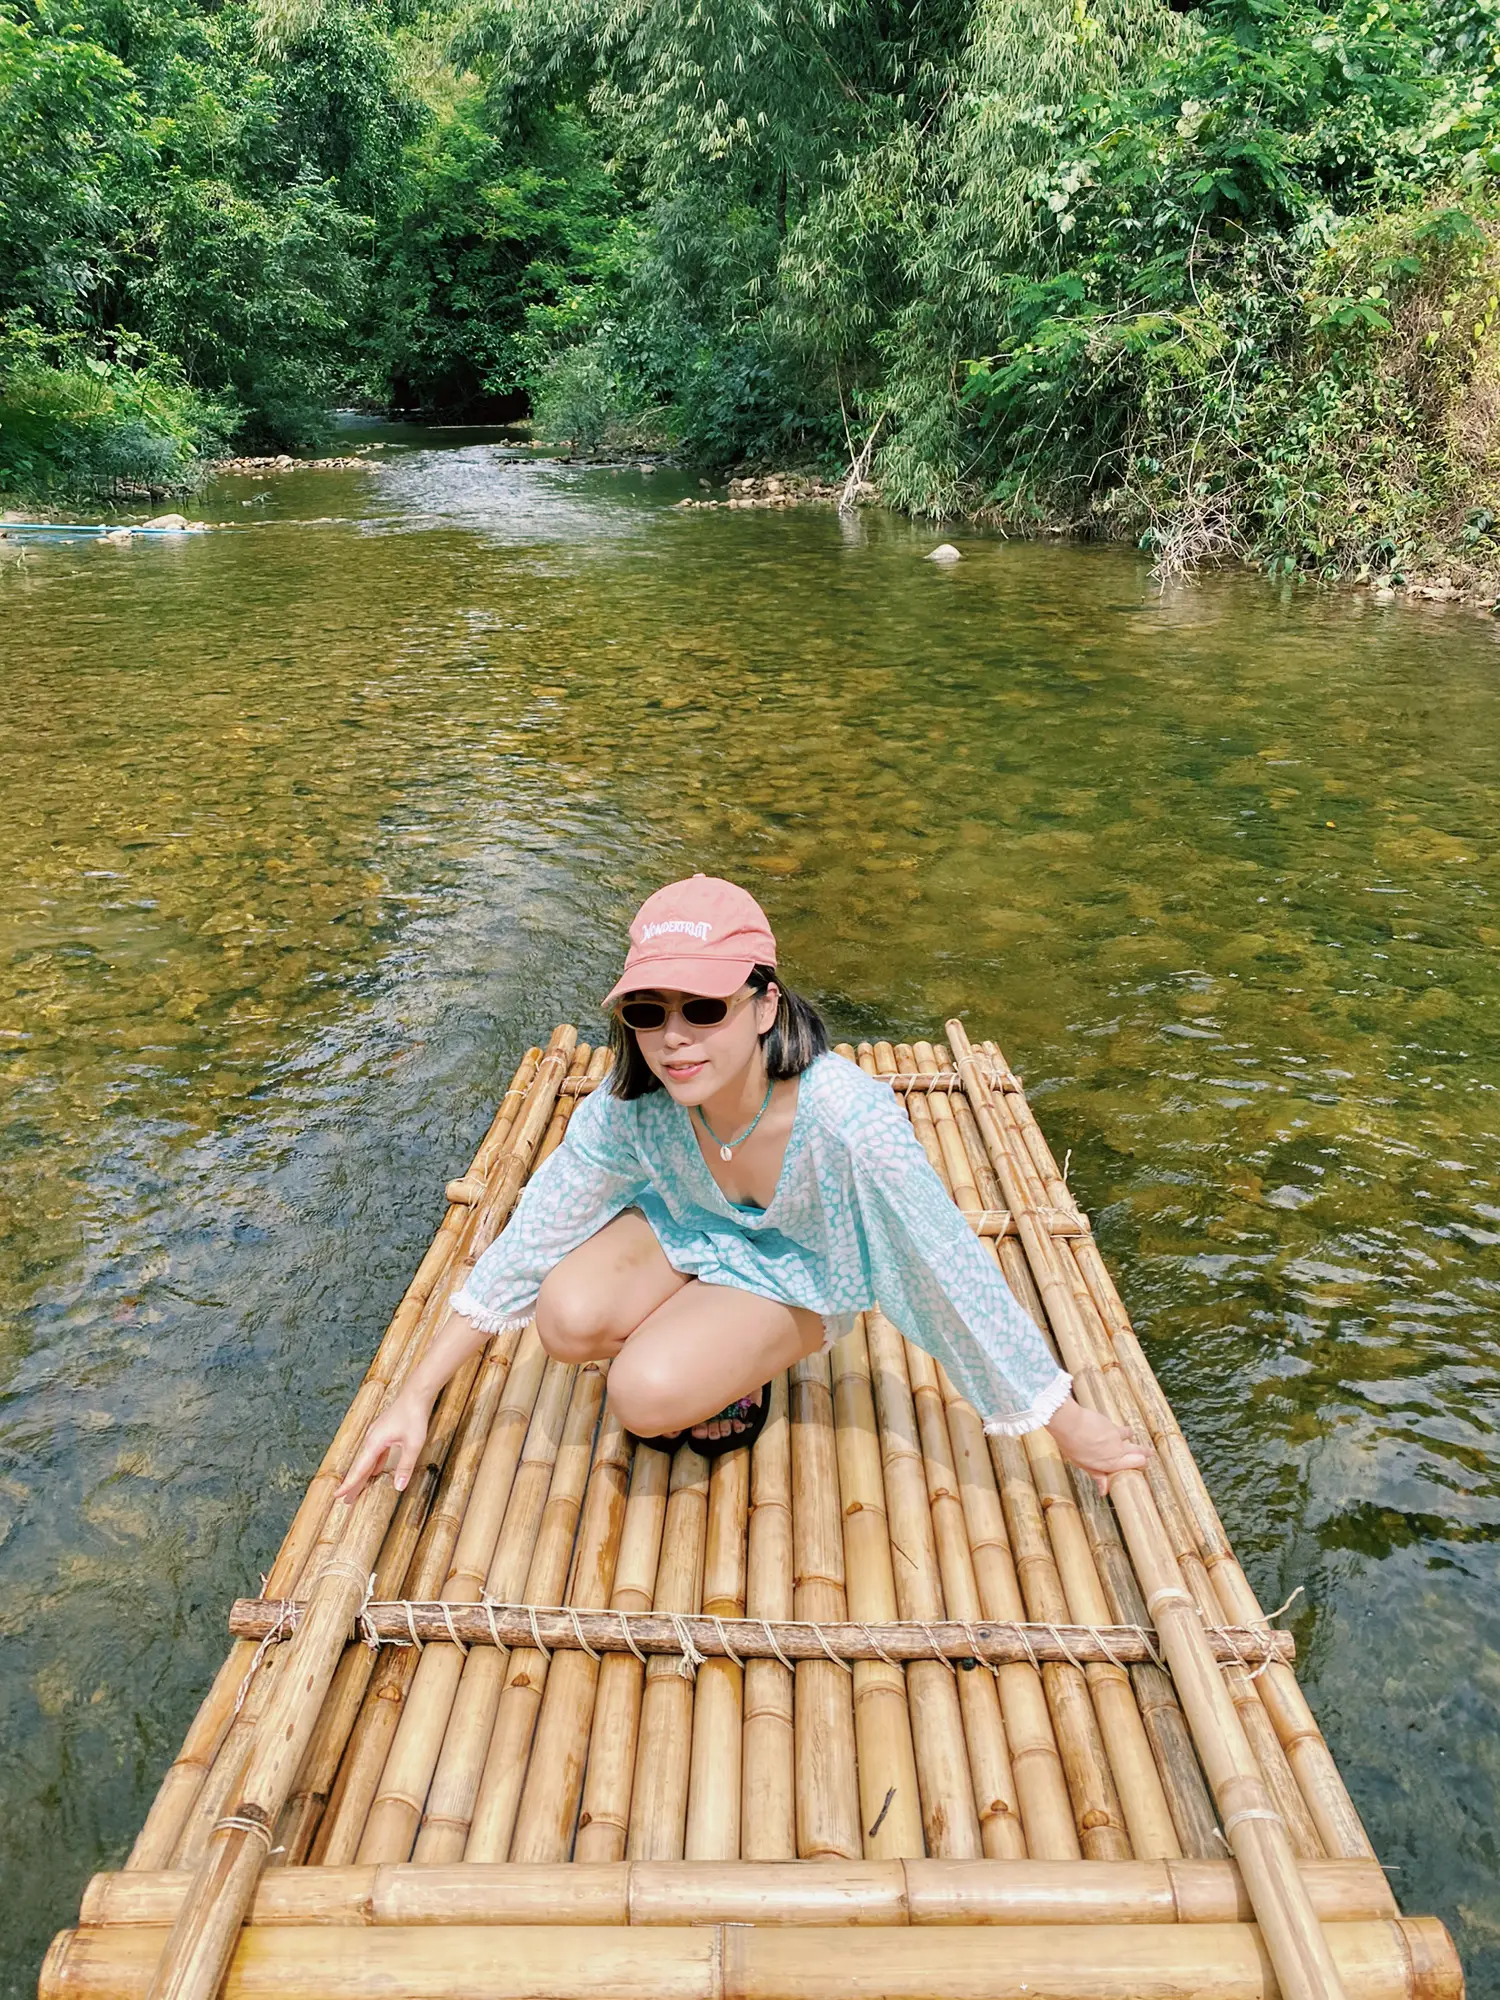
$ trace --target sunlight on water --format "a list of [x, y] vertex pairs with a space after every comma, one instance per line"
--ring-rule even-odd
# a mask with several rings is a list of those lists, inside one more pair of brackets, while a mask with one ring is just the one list
[[54, 548], [2, 567], [6, 843], [0, 861], [0, 1143], [9, 1220], [0, 1254], [0, 1763], [5, 1924], [0, 1993], [30, 1993], [46, 1935], [72, 1917], [87, 1873], [120, 1860], [224, 1646], [224, 1610], [260, 1573], [519, 1051], [562, 1018], [594, 1022], [636, 900], [695, 866], [739, 876], [768, 904], [788, 973], [846, 1033], [930, 1034], [955, 1010], [1004, 1044], [1074, 1179], [1264, 1602], [1306, 1586], [1294, 1622], [1314, 1703], [1404, 1904], [1454, 1923], [1478, 1994], [1500, 1983], [1500, 1609], [1496, 1609], [1499, 1166], [1494, 1005], [1497, 634], [1476, 618], [1219, 578], [1160, 599], [1134, 555], [973, 540], [951, 571], [919, 561], [936, 536], [882, 515], [671, 512], [688, 481], [533, 462], [489, 441], [387, 452], [379, 470], [221, 481], [202, 510], [233, 528], [179, 545]]

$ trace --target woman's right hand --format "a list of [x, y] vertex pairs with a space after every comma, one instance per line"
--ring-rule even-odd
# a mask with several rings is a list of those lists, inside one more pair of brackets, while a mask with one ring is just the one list
[[369, 1426], [360, 1449], [344, 1481], [337, 1491], [334, 1499], [353, 1503], [370, 1479], [386, 1469], [386, 1461], [394, 1451], [394, 1484], [398, 1494], [406, 1488], [426, 1437], [430, 1415], [430, 1404], [408, 1390], [401, 1392]]

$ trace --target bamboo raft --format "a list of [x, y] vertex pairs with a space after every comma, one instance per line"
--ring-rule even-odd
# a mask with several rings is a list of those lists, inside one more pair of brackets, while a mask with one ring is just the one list
[[295, 1517], [259, 1598], [234, 1606], [231, 1647], [121, 1871], [98, 1875], [41, 1968], [40, 2000], [374, 2000], [1011, 2000], [1460, 2000], [1463, 1974], [1441, 1923], [1402, 1916], [1293, 1672], [1291, 1646], [1258, 1605], [1090, 1233], [1004, 1056], [948, 1023], [949, 1044], [839, 1050], [891, 1083], [948, 1190], [1074, 1375], [1078, 1394], [1153, 1443], [1148, 1471], [1117, 1477], [1108, 1501], [1064, 1463], [1047, 1432], [990, 1438], [935, 1364], [873, 1310], [839, 1346], [782, 1377], [754, 1453], [636, 1450], [607, 1409], [603, 1371], [548, 1360], [533, 1327], [493, 1338], [448, 1384], [407, 1492], [380, 1478], [350, 1508], [331, 1499], [371, 1419], [402, 1382], [457, 1289], [607, 1063], [565, 1026], [524, 1059]]

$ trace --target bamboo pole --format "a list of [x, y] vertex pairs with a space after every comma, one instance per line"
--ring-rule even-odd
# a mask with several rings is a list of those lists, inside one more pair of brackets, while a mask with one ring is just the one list
[[[1073, 1246], [1074, 1259], [1105, 1333], [1107, 1380], [1124, 1379], [1197, 1540], [1198, 1553], [1209, 1574], [1223, 1621], [1253, 1625], [1265, 1617], [1231, 1548], [1200, 1471], [1137, 1338], [1115, 1284], [1091, 1234], [1085, 1230]], [[1355, 1858], [1373, 1856], [1370, 1841], [1293, 1672], [1274, 1664], [1254, 1683], [1327, 1853]], [[1047, 1142], [1023, 1093], [1014, 1093], [1014, 1115], [1040, 1172], [1048, 1202], [1058, 1209], [1067, 1192]], [[996, 1068], [1003, 1073], [1008, 1067], [994, 1043], [985, 1044]]]
[[[1178, 1858], [1182, 1851], [1126, 1667], [1112, 1662], [1092, 1662], [1084, 1667], [1109, 1762], [1119, 1794], [1134, 1855], [1139, 1859]], [[1027, 1434], [1023, 1440], [1070, 1617], [1076, 1623], [1107, 1625], [1112, 1619], [1062, 1455], [1044, 1428]]]
[[[1224, 1621], [1240, 1625], [1262, 1623], [1265, 1615], [1230, 1546], [1192, 1454], [1158, 1386], [1092, 1238], [1082, 1238], [1075, 1253], [1077, 1265], [1109, 1336], [1112, 1349], [1133, 1390], [1155, 1447], [1196, 1534], [1198, 1552], [1207, 1569]], [[1372, 1857], [1370, 1841], [1294, 1673], [1274, 1665], [1255, 1684], [1328, 1854], [1350, 1858]]]
[[[859, 1859], [862, 1848], [851, 1669], [832, 1661], [808, 1659], [795, 1666], [794, 1735], [797, 1852], [803, 1860]], [[828, 1358], [821, 1353], [798, 1362], [789, 1373], [795, 1614], [800, 1618], [829, 1621], [846, 1617], [842, 1536], [839, 1518], [838, 1477]]]
[[[508, 1856], [548, 1670], [549, 1655], [524, 1645], [511, 1651], [479, 1782], [464, 1858], [480, 1862], [500, 1862]], [[526, 1585], [528, 1601], [555, 1600], [565, 1591], [604, 1395], [604, 1375], [597, 1364], [578, 1367], [566, 1427], [554, 1470]]]
[[[517, 1602], [458, 1603], [442, 1600], [370, 1600], [361, 1609], [358, 1628], [377, 1644], [511, 1647], [540, 1641], [551, 1653], [585, 1647], [606, 1655], [629, 1652], [687, 1658], [683, 1637], [703, 1656], [753, 1661], [787, 1656], [792, 1662], [834, 1658], [856, 1663], [892, 1658], [897, 1664], [973, 1660], [994, 1666], [1024, 1659], [1079, 1662], [1150, 1661], [1156, 1648], [1149, 1626], [1080, 1625], [1069, 1622], [932, 1621], [854, 1622], [722, 1620], [703, 1614], [623, 1614]], [[1291, 1649], [1291, 1635], [1252, 1628], [1215, 1628], [1204, 1636], [1210, 1653], [1223, 1664], [1264, 1663], [1268, 1648]], [[294, 1633], [301, 1624], [304, 1605], [247, 1598], [231, 1607], [230, 1626], [237, 1635], [264, 1637]]]
[[[893, 1623], [897, 1610], [881, 1451], [864, 1319], [830, 1354], [839, 1478], [842, 1500], [847, 1606], [852, 1619], [878, 1625]], [[853, 1696], [864, 1854], [867, 1860], [924, 1855], [925, 1849], [915, 1755], [904, 1673], [881, 1660], [855, 1666]]]
[[[876, 1404], [879, 1413], [884, 1476], [898, 1609], [904, 1621], [935, 1624], [946, 1616], [924, 1468], [901, 1336], [880, 1311], [872, 1310], [865, 1318]], [[955, 1668], [946, 1663], [913, 1661], [906, 1673], [927, 1852], [950, 1859], [976, 1858], [984, 1853]]]
[[[682, 1858], [689, 1784], [694, 1692], [684, 1655], [675, 1660], [654, 1657], [646, 1666], [629, 1819], [628, 1853], [631, 1859], [669, 1860]], [[674, 1454], [655, 1594], [656, 1608], [669, 1613], [695, 1613], [701, 1601], [709, 1475], [708, 1462], [686, 1442]]]
[[[255, 1925], [548, 1924], [658, 1925], [751, 1922], [766, 1925], [1217, 1923], [1250, 1921], [1253, 1914], [1237, 1868], [1230, 1861], [1098, 1863], [933, 1861], [914, 1858], [810, 1866], [800, 1863], [621, 1863], [565, 1867], [473, 1864], [289, 1869], [265, 1874], [249, 1918]], [[80, 1920], [85, 1927], [168, 1924], [177, 1913], [191, 1877], [184, 1872], [120, 1873], [96, 1874], [85, 1891]], [[1377, 1920], [1399, 1914], [1383, 1870], [1373, 1862], [1305, 1863], [1302, 1874], [1315, 1909], [1323, 1922]]]
[[[605, 1658], [600, 1667], [574, 1854], [576, 1864], [621, 1861], [626, 1851], [645, 1666], [628, 1653]], [[625, 1614], [648, 1610], [652, 1604], [660, 1561], [672, 1463], [671, 1454], [636, 1445], [630, 1487], [610, 1603], [613, 1610]]]
[[[976, 1788], [1008, 1805], [1014, 1795], [997, 1702], [991, 1716], [977, 1713], [984, 1693], [977, 1682], [960, 1692], [956, 1670], [926, 1663], [908, 1667], [906, 1677], [927, 1852], [947, 1858], [974, 1858], [985, 1852]], [[930, 1503], [906, 1363], [905, 1343], [882, 1313], [867, 1315], [867, 1335], [880, 1434], [898, 1608], [903, 1618], [933, 1623], [946, 1616]], [[944, 1158], [930, 1101], [914, 1093], [900, 1099], [935, 1172], [944, 1175]], [[861, 1066], [873, 1074], [917, 1073], [911, 1050], [881, 1042], [860, 1054]], [[965, 1700], [975, 1726], [972, 1737], [966, 1731]]]
[[[360, 1835], [386, 1761], [420, 1657], [414, 1649], [382, 1649], [343, 1747], [306, 1858], [315, 1865], [345, 1865], [355, 1860]], [[453, 1504], [461, 1498], [458, 1476], [430, 1520], [414, 1563], [410, 1588], [435, 1595], [445, 1579], [467, 1505], [479, 1487], [488, 1438], [520, 1337], [519, 1332], [496, 1337], [490, 1344], [465, 1421], [465, 1434], [459, 1448], [463, 1507]], [[324, 1729], [322, 1718], [309, 1755], [310, 1765]], [[467, 1458], [472, 1447], [479, 1456], [471, 1472]]]
[[[753, 1659], [747, 1664], [744, 1686], [741, 1853], [747, 1861], [789, 1861], [796, 1853], [794, 1716], [793, 1675], [779, 1660]], [[793, 1609], [793, 1541], [791, 1499], [791, 1453], [787, 1380], [783, 1373], [770, 1386], [771, 1403], [765, 1426], [752, 1451], [747, 1566], [747, 1614], [753, 1618], [790, 1620]]]
[[[493, 1419], [507, 1376], [519, 1335], [497, 1335], [447, 1386], [462, 1409], [462, 1423], [451, 1448], [442, 1440], [443, 1479], [425, 1519], [417, 1550], [394, 1583], [424, 1595], [438, 1588], [470, 1497]], [[279, 1842], [286, 1866], [304, 1861], [317, 1834], [366, 1695], [384, 1662], [359, 1640], [346, 1649], [321, 1712], [303, 1766], [279, 1826]], [[389, 1534], [376, 1570], [375, 1590], [381, 1592], [403, 1549], [392, 1550]], [[450, 1427], [444, 1392], [423, 1453], [434, 1449], [433, 1430], [441, 1434]]]
[[[1084, 1855], [1093, 1859], [1130, 1859], [1131, 1853], [1115, 1779], [1083, 1669], [1050, 1662], [1043, 1670], [1043, 1683], [1075, 1808], [1077, 1837]], [[1055, 1623], [1069, 1616], [1046, 1536], [1039, 1500], [1033, 1489], [1024, 1449], [1016, 1439], [991, 1440], [1010, 1537], [1029, 1614], [1032, 1618]], [[915, 1130], [931, 1125], [931, 1138], [924, 1141], [933, 1165], [958, 1205], [972, 1212], [980, 1200], [950, 1105], [936, 1098], [910, 1107]], [[914, 1051], [898, 1050], [895, 1056], [929, 1068], [934, 1059], [929, 1045]]]
[[[712, 1657], [699, 1668], [695, 1686], [684, 1855], [690, 1861], [734, 1861], [739, 1857], [742, 1796], [743, 1667], [726, 1657]], [[751, 1451], [736, 1449], [713, 1460], [710, 1474], [702, 1600], [703, 1613], [723, 1619], [743, 1619], [747, 1590], [747, 1538]]]
[[[408, 1653], [407, 1693], [403, 1704], [388, 1701], [371, 1716], [372, 1740], [359, 1777], [338, 1803], [336, 1855], [366, 1862], [405, 1861], [411, 1853], [465, 1662], [455, 1648], [436, 1647], [415, 1657]], [[534, 1417], [548, 1362], [533, 1324], [521, 1336], [491, 1427], [470, 1503], [457, 1537], [440, 1601], [450, 1606], [473, 1604], [483, 1593], [515, 1491], [516, 1478]], [[389, 1746], [376, 1768], [381, 1742]]]
[[[1301, 1884], [1285, 1822], [1273, 1806], [1237, 1712], [1205, 1641], [1202, 1622], [1185, 1587], [1147, 1480], [1141, 1473], [1122, 1473], [1112, 1481], [1112, 1497], [1149, 1612], [1153, 1616], [1229, 1842], [1242, 1870], [1285, 2000], [1330, 2000], [1344, 1991], [1326, 1939]], [[1052, 1238], [1031, 1219], [1026, 1188], [1010, 1158], [985, 1074], [973, 1054], [961, 1022], [948, 1023], [949, 1036], [975, 1116], [1009, 1207], [1014, 1213], [1056, 1337], [1073, 1374], [1079, 1399], [1101, 1403], [1112, 1414], [1069, 1288], [1062, 1283]]]
[[[511, 1859], [520, 1863], [564, 1862], [571, 1851], [580, 1805], [600, 1661], [580, 1649], [558, 1653], [550, 1666], [511, 1849]], [[605, 1606], [611, 1593], [626, 1512], [631, 1446], [623, 1426], [606, 1410], [590, 1476], [574, 1567], [566, 1595], [569, 1605], [589, 1608]]]
[[[395, 1357], [412, 1335], [431, 1294], [443, 1278], [468, 1219], [467, 1210], [451, 1204], [390, 1321], [351, 1406], [338, 1427], [299, 1506], [267, 1578], [267, 1589], [281, 1596], [293, 1591], [380, 1395]], [[237, 1700], [254, 1658], [254, 1645], [235, 1645], [218, 1672], [160, 1786], [126, 1865], [135, 1869], [163, 1866], [178, 1846], [188, 1813], [231, 1725]], [[508, 1139], [520, 1104], [534, 1080], [542, 1051], [532, 1048], [520, 1064], [467, 1174], [472, 1178], [487, 1177], [498, 1151]]]
[[[944, 1589], [955, 1615], [972, 1619], [980, 1602], [939, 1369], [931, 1357], [909, 1347], [906, 1358], [917, 1412]], [[975, 1797], [980, 1803], [986, 1852], [1001, 1858], [1025, 1850], [1014, 1845], [1022, 1835], [1008, 1746], [1000, 1723], [998, 1686], [973, 1677], [959, 1683], [974, 1766]], [[993, 1175], [979, 1172], [972, 1146], [966, 1143], [955, 1114], [960, 1098], [934, 1097], [920, 1109], [933, 1126], [942, 1177], [961, 1212], [969, 1213], [985, 1201]], [[938, 1059], [930, 1044], [918, 1043], [911, 1054], [920, 1073], [935, 1074]]]
[[[1305, 1859], [1324, 1852], [1313, 1818], [1259, 1696], [1257, 1679], [1231, 1666], [1225, 1680], [1274, 1808], [1283, 1817], [1294, 1852]], [[1112, 1359], [1108, 1334], [1080, 1276], [1076, 1262], [1064, 1253], [1057, 1260], [1060, 1282], [1073, 1295], [1078, 1333], [1088, 1342], [1104, 1394], [1126, 1422], [1144, 1429], [1130, 1383]], [[1196, 1608], [1211, 1627], [1221, 1616], [1210, 1578], [1199, 1556], [1168, 1472], [1159, 1457], [1148, 1466], [1146, 1476], [1164, 1529]], [[997, 1127], [1029, 1200], [1039, 1203], [1060, 1184], [1038, 1129], [1033, 1146], [1025, 1145], [1019, 1121], [1026, 1102], [1020, 1092], [1008, 1092], [997, 1106]], [[1038, 1154], [1044, 1157], [1043, 1170], [1034, 1165]]]
[[[1323, 1853], [1314, 1821], [1258, 1695], [1256, 1680], [1232, 1663], [1226, 1670], [1225, 1687], [1237, 1711], [1258, 1770], [1269, 1792], [1272, 1809], [1283, 1818], [1294, 1853], [1305, 1859]], [[1078, 1334], [1089, 1344], [1102, 1396], [1125, 1420], [1142, 1428], [1141, 1413], [1130, 1383], [1113, 1359], [1107, 1333], [1073, 1260], [1063, 1256], [1058, 1267], [1061, 1284], [1072, 1293]], [[1191, 1598], [1202, 1618], [1212, 1627], [1220, 1615], [1211, 1581], [1194, 1545], [1172, 1483], [1160, 1458], [1148, 1465], [1146, 1479], [1165, 1534]], [[1024, 1145], [1020, 1122], [1026, 1103], [1019, 1091], [1008, 1091], [995, 1107], [998, 1136], [1010, 1147], [1010, 1159], [1029, 1200], [1038, 1204], [1056, 1189], [1059, 1177], [1033, 1120], [1034, 1144]]]
[[[1170, 1675], [1153, 1661], [1130, 1664], [1130, 1678], [1185, 1857], [1218, 1860], [1224, 1848], [1211, 1800]], [[1144, 1625], [1148, 1622], [1144, 1603], [1112, 1513], [1090, 1477], [1071, 1468], [1073, 1492], [1088, 1532], [1111, 1614], [1116, 1621]]]
[[[488, 1646], [471, 1650], [463, 1657], [451, 1708], [440, 1726], [441, 1740], [411, 1854], [422, 1862], [460, 1861], [464, 1854], [480, 1775], [509, 1658], [508, 1649]], [[549, 1489], [567, 1426], [575, 1376], [573, 1366], [548, 1360], [486, 1583], [486, 1594], [511, 1601], [520, 1596], [541, 1531]]]
[[[938, 1073], [933, 1074], [917, 1073], [892, 1073], [883, 1079], [902, 1092], [957, 1094], [962, 1091], [962, 1080], [957, 1070], [940, 1058]], [[598, 1085], [600, 1078], [592, 1077], [583, 1081], [571, 1077], [563, 1086], [564, 1094], [570, 1096], [590, 1094]], [[857, 1060], [856, 1051], [848, 1044], [835, 1044], [834, 1052], [850, 1060]], [[869, 1048], [869, 1044], [861, 1044], [861, 1049]]]
[[[948, 1610], [955, 1618], [971, 1623], [983, 1618], [936, 1362], [927, 1354], [909, 1347], [906, 1355], [925, 1470], [942, 1587]], [[1026, 1855], [1014, 1775], [1000, 1707], [998, 1685], [992, 1674], [975, 1672], [966, 1665], [956, 1680], [969, 1750], [973, 1786], [984, 1853], [993, 1859], [1017, 1859]]]
[[[221, 1981], [274, 1835], [274, 1828], [299, 1767], [342, 1650], [345, 1633], [365, 1595], [368, 1576], [395, 1509], [396, 1493], [387, 1475], [372, 1481], [351, 1505], [333, 1508], [341, 1524], [335, 1558], [323, 1564], [305, 1620], [288, 1648], [288, 1661], [269, 1699], [232, 1813], [222, 1819], [196, 1872], [193, 1888], [168, 1938], [150, 1984], [151, 2000], [210, 2000]], [[577, 1033], [570, 1028], [556, 1031], [515, 1129], [515, 1142], [499, 1172], [496, 1193], [473, 1227], [476, 1236], [487, 1226], [500, 1227], [514, 1202], [550, 1115]], [[414, 1340], [393, 1360], [384, 1398], [393, 1397], [416, 1361], [418, 1346]]]
[[[1015, 1777], [1018, 1806], [1029, 1854], [1037, 1859], [1077, 1861], [1081, 1853], [1062, 1759], [1034, 1649], [1024, 1662], [997, 1666], [996, 1679]], [[995, 1479], [980, 1421], [973, 1408], [945, 1384], [949, 1435], [981, 1608], [987, 1618], [1023, 1619], [1025, 1611]]]
[[[1256, 1924], [1011, 1926], [998, 1952], [994, 1930], [985, 1926], [800, 1929], [738, 1924], [722, 1926], [391, 1926], [356, 1932], [337, 1927], [255, 1927], [244, 1932], [226, 1988], [225, 2000], [361, 2000], [392, 1993], [418, 2000], [575, 2000], [583, 1992], [598, 2000], [1023, 2000], [1175, 2000], [1189, 1992], [1203, 2000], [1274, 2000], [1278, 1981]], [[1329, 1925], [1329, 1971], [1353, 2000], [1457, 2000], [1462, 1978], [1451, 1944], [1435, 1919]], [[146, 1990], [163, 1933], [141, 1927], [67, 1932], [54, 1942], [42, 1969], [40, 2000], [134, 2000]]]

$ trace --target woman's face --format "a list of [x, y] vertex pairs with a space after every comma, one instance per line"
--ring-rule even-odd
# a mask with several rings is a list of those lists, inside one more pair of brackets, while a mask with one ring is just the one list
[[667, 1022], [658, 1030], [633, 1030], [644, 1061], [676, 1101], [687, 1106], [703, 1105], [721, 1092], [743, 1082], [749, 1068], [760, 1063], [760, 1038], [774, 1023], [779, 1002], [779, 990], [774, 984], [758, 995], [747, 985], [729, 999], [727, 1018], [713, 1026], [695, 1026], [682, 1018], [681, 1002], [694, 996], [671, 990], [649, 989], [630, 994], [629, 999], [657, 1001], [668, 1009]]

